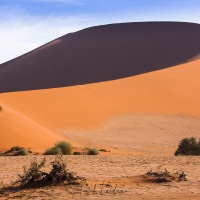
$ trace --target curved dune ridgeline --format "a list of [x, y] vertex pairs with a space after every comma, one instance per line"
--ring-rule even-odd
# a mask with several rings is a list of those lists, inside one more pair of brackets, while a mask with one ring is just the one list
[[136, 23], [129, 23], [105, 25], [85, 29], [74, 33], [68, 34], [41, 47], [26, 54], [1, 65], [0, 66], [0, 93], [8, 92], [41, 89], [48, 88], [53, 88], [100, 82], [128, 77], [169, 67], [187, 62], [200, 54], [200, 25], [196, 24], [175, 22], [140, 22]]

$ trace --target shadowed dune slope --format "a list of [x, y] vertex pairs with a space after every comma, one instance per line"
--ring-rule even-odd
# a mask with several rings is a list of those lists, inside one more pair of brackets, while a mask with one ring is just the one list
[[200, 54], [200, 25], [187, 23], [173, 22], [139, 22], [135, 23], [127, 23], [106, 25], [89, 28], [63, 36], [39, 48], [6, 63], [0, 65], [0, 93], [27, 90], [33, 90], [45, 88], [53, 88], [93, 83], [111, 80], [128, 77], [165, 68], [187, 62]]

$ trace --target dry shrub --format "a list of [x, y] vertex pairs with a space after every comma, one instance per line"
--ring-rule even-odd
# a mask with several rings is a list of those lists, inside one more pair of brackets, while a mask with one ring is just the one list
[[31, 163], [30, 167], [27, 170], [25, 166], [23, 166], [23, 173], [20, 175], [18, 175], [19, 177], [17, 181], [16, 180], [14, 184], [20, 183], [20, 185], [26, 185], [26, 184], [35, 182], [36, 184], [39, 181], [43, 180], [45, 177], [46, 173], [42, 172], [41, 169], [43, 167], [45, 167], [46, 159], [44, 158], [39, 164], [35, 158]]
[[24, 148], [24, 147], [15, 146], [13, 147], [9, 150], [4, 153], [4, 155], [15, 156], [26, 156], [30, 154], [31, 153], [33, 153], [28, 149]]
[[50, 181], [54, 183], [59, 183], [66, 182], [70, 184], [70, 183], [74, 183], [74, 182], [82, 180], [82, 181], [85, 180], [83, 177], [75, 176], [77, 175], [73, 172], [70, 172], [68, 171], [66, 162], [64, 161], [62, 156], [57, 156], [53, 162], [51, 162], [52, 168], [50, 172], [47, 176], [48, 181]]
[[184, 181], [188, 180], [186, 178], [186, 174], [184, 172], [178, 173], [180, 172], [177, 172], [173, 174], [169, 172], [165, 169], [165, 171], [163, 172], [154, 172], [151, 170], [146, 173], [144, 177], [145, 178], [153, 178], [149, 180], [151, 180], [151, 181], [159, 183], [166, 182], [170, 182], [175, 181], [179, 182], [180, 181]]
[[45, 166], [46, 162], [46, 161], [45, 157], [39, 164], [36, 159], [32, 161], [30, 166], [27, 170], [24, 166], [22, 175], [19, 175], [19, 178], [14, 184], [20, 183], [18, 184], [22, 185], [26, 185], [33, 184], [33, 183], [38, 186], [53, 185], [60, 183], [70, 184], [75, 183], [73, 184], [78, 184], [86, 180], [85, 179], [85, 178], [77, 176], [74, 172], [70, 172], [68, 171], [66, 162], [64, 161], [62, 156], [56, 156], [53, 162], [51, 162], [52, 170], [48, 173], [47, 173], [41, 170]]

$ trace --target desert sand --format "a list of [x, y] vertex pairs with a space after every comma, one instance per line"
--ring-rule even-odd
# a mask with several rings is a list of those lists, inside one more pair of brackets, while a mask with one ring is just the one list
[[[87, 190], [89, 186], [93, 190], [95, 183], [97, 193], [93, 194], [92, 192], [88, 194], [87, 192], [75, 193], [74, 199], [124, 199], [133, 200], [165, 199], [170, 200], [174, 199], [179, 200], [181, 199], [186, 200], [190, 199], [195, 200], [199, 199], [200, 191], [200, 179], [199, 175], [200, 165], [199, 157], [157, 157], [149, 156], [151, 157], [119, 156], [65, 156], [70, 171], [77, 172], [78, 175], [86, 177], [88, 180], [88, 186], [84, 185], [83, 189]], [[36, 189], [29, 188], [21, 190], [12, 190], [7, 193], [0, 194], [0, 199], [34, 199], [38, 200], [47, 199], [62, 199], [60, 200], [72, 199], [76, 186], [56, 186], [52, 187], [48, 187]], [[22, 164], [28, 167], [33, 157], [0, 157], [0, 162], [3, 163], [0, 170], [0, 181], [3, 181], [4, 186], [8, 186], [17, 179], [17, 174], [22, 173]], [[181, 182], [154, 183], [150, 182], [146, 182], [142, 175], [151, 169], [157, 171], [166, 169], [169, 171], [174, 172], [184, 171], [187, 175], [187, 181]], [[103, 188], [103, 195], [101, 195], [101, 185], [105, 180], [104, 184], [110, 184], [113, 190], [117, 183], [117, 190], [119, 190], [114, 196], [113, 193], [105, 194], [106, 189], [112, 189], [110, 188]], [[48, 155], [47, 162], [49, 163], [54, 158]], [[38, 161], [43, 160], [41, 156], [36, 157]], [[45, 168], [48, 172], [48, 167]], [[1, 183], [0, 188], [3, 187]], [[9, 194], [8, 197], [4, 195]]]
[[[88, 179], [89, 185], [100, 184], [105, 180], [113, 185], [117, 184], [122, 191], [113, 196], [112, 194], [104, 195], [99, 194], [76, 196], [77, 199], [199, 199], [200, 188], [199, 167], [199, 157], [172, 157], [181, 139], [187, 137], [193, 137], [200, 138], [200, 76], [200, 25], [187, 23], [153, 22], [150, 23], [132, 23], [108, 25], [90, 28], [63, 36], [37, 49], [10, 61], [0, 65], [0, 142], [0, 152], [17, 145], [30, 148], [35, 152], [42, 152], [59, 140], [65, 140], [71, 142], [75, 148], [93, 147], [105, 149], [109, 152], [101, 152], [99, 156], [66, 156], [69, 169]], [[59, 186], [46, 188], [9, 191], [7, 197], [5, 193], [0, 196], [1, 199], [56, 199], [70, 199], [73, 193], [72, 187]], [[0, 157], [1, 168], [0, 177], [1, 187], [8, 186], [22, 170], [22, 165], [28, 166], [33, 156], [25, 157], [9, 157]], [[188, 176], [188, 181], [179, 183], [174, 182], [159, 184], [144, 181], [142, 175], [151, 169], [156, 170], [163, 170], [166, 168], [174, 173], [183, 170]], [[53, 157], [47, 156], [49, 162]], [[38, 161], [43, 156], [37, 156]]]

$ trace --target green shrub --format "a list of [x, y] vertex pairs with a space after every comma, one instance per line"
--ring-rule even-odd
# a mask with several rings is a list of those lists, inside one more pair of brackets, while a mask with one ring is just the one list
[[190, 137], [192, 138], [185, 138], [180, 141], [178, 148], [175, 153], [175, 156], [182, 155], [200, 155], [200, 141], [198, 142], [197, 143], [196, 138]]
[[67, 142], [63, 141], [56, 143], [53, 148], [47, 149], [44, 153], [44, 155], [71, 155], [73, 151], [73, 148], [71, 144]]
[[99, 150], [95, 148], [92, 149], [88, 151], [88, 155], [98, 155], [99, 154]]
[[61, 149], [57, 147], [52, 147], [54, 148], [47, 149], [44, 153], [44, 155], [62, 155], [62, 150]]
[[61, 149], [64, 156], [65, 155], [71, 155], [73, 151], [73, 148], [71, 144], [67, 142], [63, 141], [56, 143], [55, 146], [56, 147]]
[[26, 148], [23, 147], [19, 149], [19, 151], [14, 155], [21, 156], [26, 156], [30, 153], [29, 152]]
[[9, 150], [4, 153], [4, 155], [15, 156], [25, 156], [31, 154], [29, 153], [33, 153], [28, 149], [24, 148], [24, 147], [15, 146], [13, 147]]

